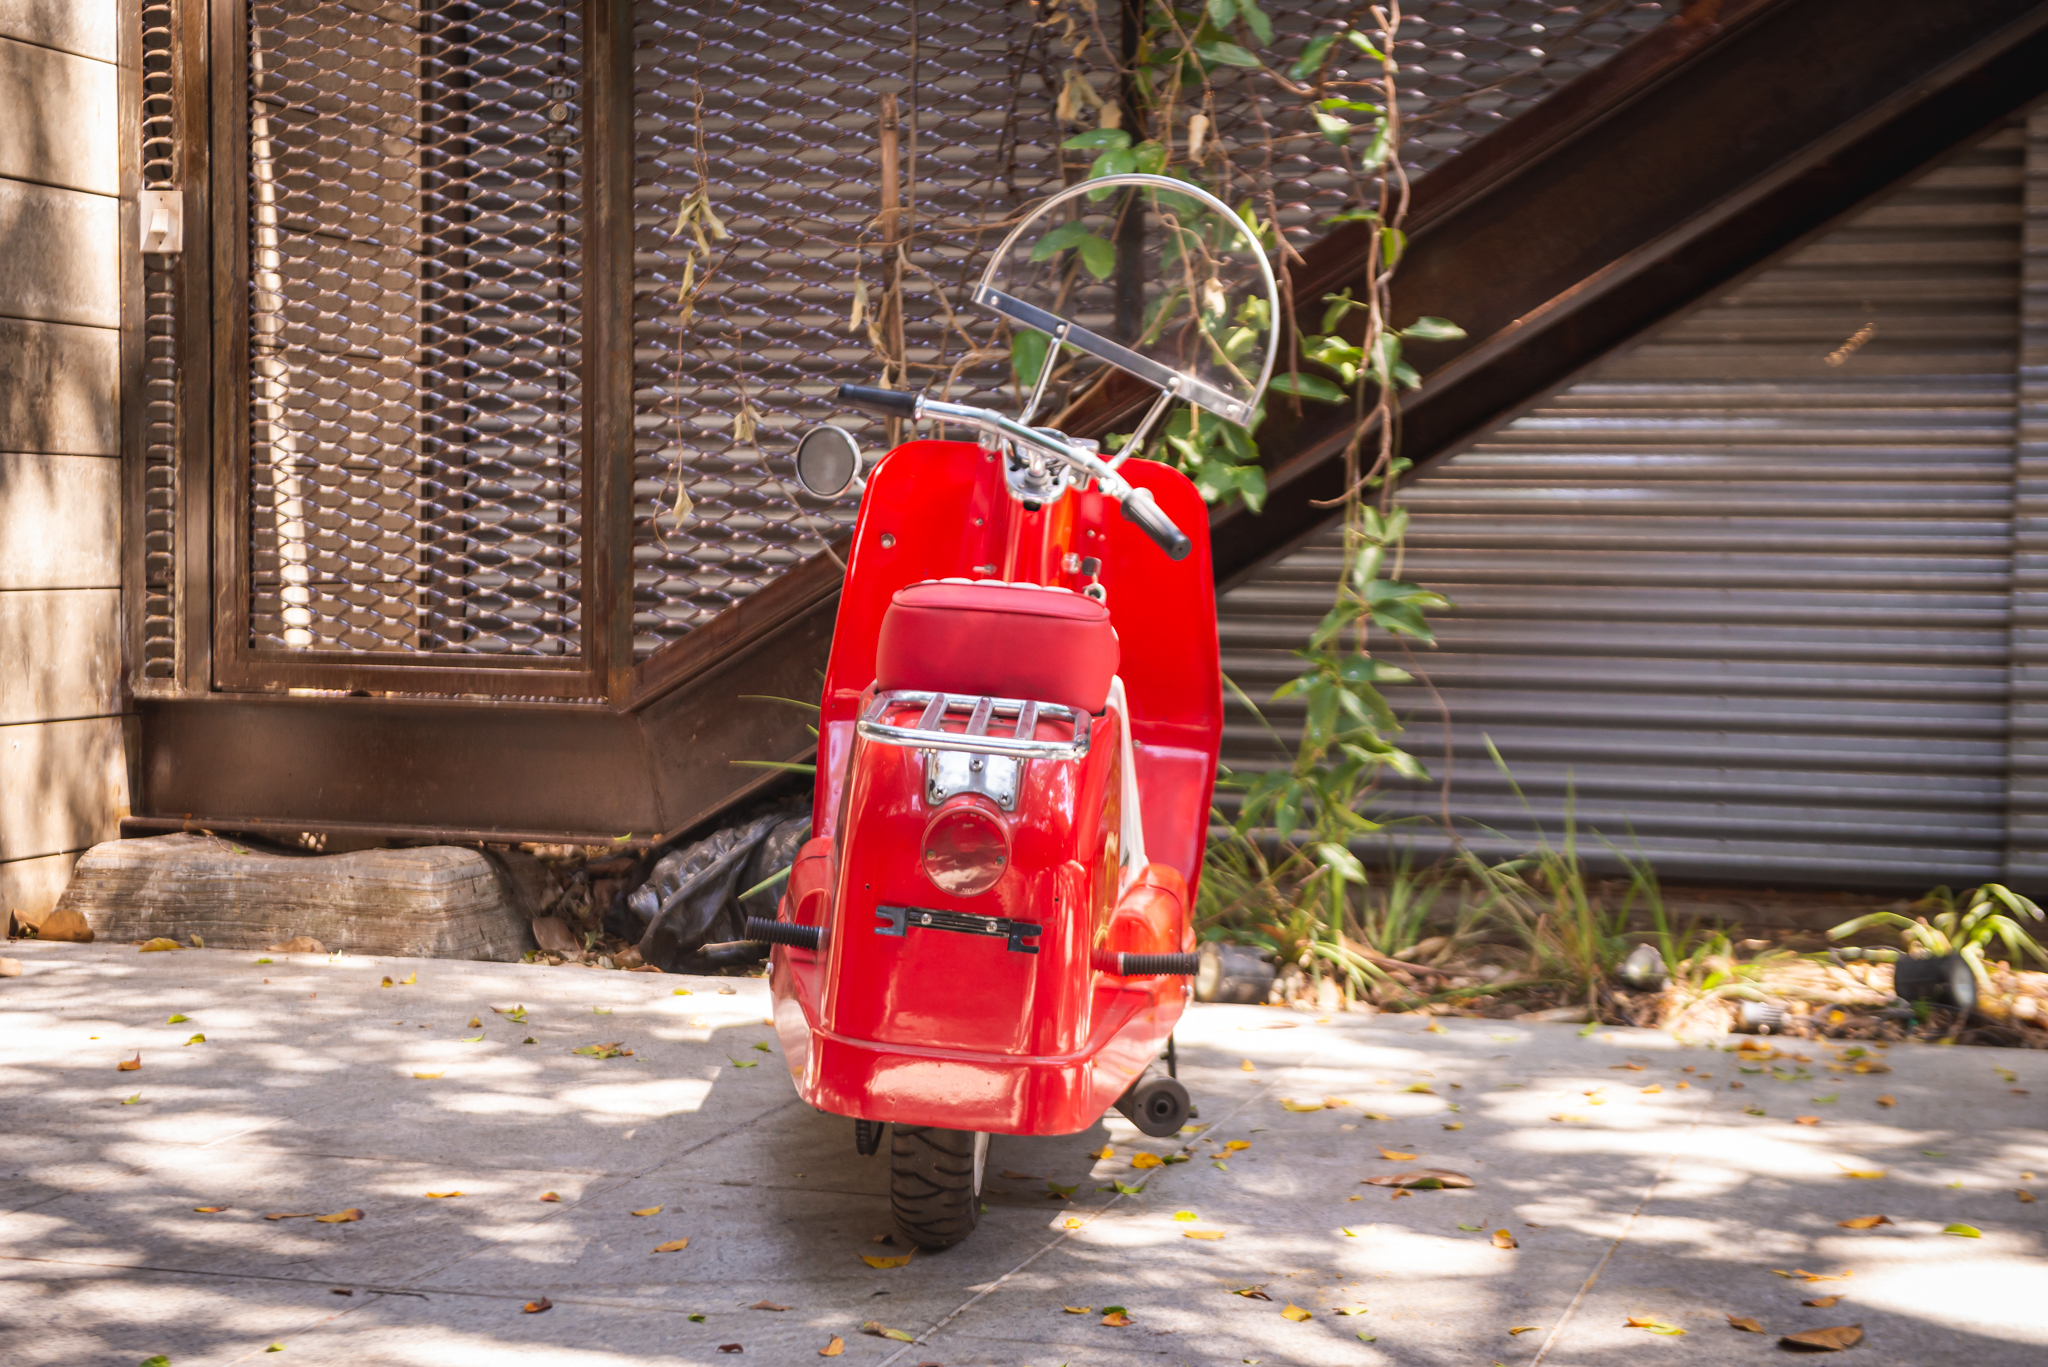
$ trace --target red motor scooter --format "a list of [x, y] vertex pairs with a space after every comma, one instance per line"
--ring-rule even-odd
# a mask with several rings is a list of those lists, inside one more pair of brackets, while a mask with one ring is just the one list
[[[859, 1152], [873, 1154], [889, 1125], [895, 1222], [917, 1246], [945, 1248], [975, 1227], [988, 1135], [1076, 1133], [1115, 1105], [1149, 1135], [1174, 1134], [1191, 1114], [1185, 1088], [1152, 1068], [1184, 1008], [1197, 959], [1191, 916], [1208, 824], [1222, 722], [1221, 682], [1205, 503], [1189, 480], [1166, 463], [1130, 459], [1176, 398], [1237, 424], [1250, 423], [1272, 367], [1277, 294], [1268, 260], [1239, 217], [1203, 190], [1159, 176], [1124, 175], [1083, 182], [1042, 203], [1008, 236], [972, 296], [1011, 323], [1018, 357], [1041, 356], [1021, 419], [911, 393], [843, 385], [839, 399], [868, 413], [968, 429], [977, 440], [912, 440], [887, 453], [864, 482], [853, 438], [837, 427], [814, 428], [798, 447], [798, 477], [813, 495], [862, 494], [822, 698], [812, 838], [797, 855], [775, 920], [750, 919], [748, 936], [771, 944], [775, 1024], [801, 1098], [854, 1120]], [[1116, 459], [1032, 421], [1057, 367], [1070, 378], [1089, 365], [1116, 366], [1159, 388], [1159, 397]]]

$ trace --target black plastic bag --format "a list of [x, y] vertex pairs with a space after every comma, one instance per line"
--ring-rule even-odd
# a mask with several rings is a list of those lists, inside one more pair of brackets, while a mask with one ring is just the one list
[[[790, 836], [797, 828], [808, 834], [810, 814], [785, 808], [763, 814], [737, 826], [724, 829], [662, 857], [644, 884], [625, 899], [627, 918], [640, 930], [638, 945], [642, 961], [675, 972], [705, 943], [741, 939], [746, 913], [737, 897], [776, 871], [774, 862], [762, 866], [772, 847], [789, 846], [783, 864], [791, 861], [804, 836]], [[780, 888], [760, 892], [751, 902], [766, 901], [770, 917]]]

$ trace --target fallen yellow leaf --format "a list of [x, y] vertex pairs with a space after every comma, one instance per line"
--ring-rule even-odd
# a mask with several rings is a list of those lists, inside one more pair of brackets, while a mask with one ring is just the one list
[[886, 1327], [878, 1321], [870, 1320], [862, 1322], [861, 1331], [871, 1335], [904, 1342], [914, 1342], [914, 1336], [905, 1331]]
[[175, 940], [163, 937], [157, 937], [144, 942], [139, 948], [140, 952], [155, 952], [179, 950], [183, 947]]
[[1131, 1166], [1138, 1169], [1147, 1169], [1160, 1167], [1164, 1165], [1164, 1160], [1157, 1154], [1145, 1151], [1141, 1151], [1132, 1157]]
[[841, 1336], [833, 1335], [825, 1346], [818, 1350], [819, 1356], [833, 1357], [841, 1355], [844, 1350], [844, 1342]]
[[382, 978], [380, 986], [383, 988], [390, 988], [394, 986], [394, 980], [388, 975]]
[[417, 973], [416, 971], [400, 982], [399, 985], [416, 985], [417, 981]]
[[440, 1071], [434, 1072], [415, 1072], [411, 1075], [416, 1079], [427, 1080], [438, 1079], [445, 1074]]
[[424, 1194], [431, 1199], [446, 1199], [459, 1197], [465, 1194], [459, 1190], [451, 1190], [443, 1192], [436, 1192], [430, 1191]]
[[1862, 1230], [1893, 1223], [1887, 1216], [1880, 1214], [1849, 1219], [1838, 1222], [1838, 1226], [1844, 1228]]
[[192, 1208], [197, 1213], [221, 1213], [231, 1208], [227, 1206], [203, 1206]]
[[873, 1269], [891, 1269], [906, 1266], [912, 1259], [913, 1253], [898, 1256], [859, 1255], [861, 1260]]
[[1626, 1321], [1626, 1327], [1645, 1329], [1653, 1333], [1671, 1336], [1678, 1336], [1687, 1333], [1682, 1327], [1652, 1317], [1640, 1316], [1629, 1316]]
[[1844, 1169], [1845, 1176], [1853, 1179], [1872, 1180], [1884, 1179], [1887, 1175], [1886, 1170], [1866, 1170]]
[[135, 1071], [141, 1068], [139, 1051], [133, 1060], [117, 1061], [117, 1071]]
[[1256, 1072], [1255, 1066], [1250, 1059], [1244, 1059], [1240, 1065], [1241, 1071], [1248, 1072]]
[[544, 1202], [559, 1202], [561, 1199], [557, 1192], [549, 1191], [541, 1194], [538, 1199]]
[[1283, 1317], [1295, 1322], [1309, 1322], [1313, 1317], [1311, 1312], [1290, 1302], [1281, 1312]]
[[1410, 1153], [1391, 1150], [1382, 1146], [1376, 1146], [1382, 1159], [1390, 1161], [1412, 1161], [1420, 1156], [1415, 1153]]
[[1102, 1317], [1100, 1324], [1111, 1327], [1125, 1327], [1131, 1324], [1132, 1320], [1125, 1310], [1119, 1307], [1113, 1307]]
[[1840, 1301], [1841, 1296], [1837, 1294], [1802, 1300], [1801, 1305], [1819, 1308], [1831, 1308]]
[[1405, 1087], [1403, 1092], [1435, 1095], [1433, 1088], [1429, 1083], [1417, 1081]]
[[1183, 1237], [1191, 1239], [1204, 1240], [1222, 1240], [1225, 1236], [1224, 1231], [1216, 1230], [1183, 1230]]
[[1186, 1210], [1174, 1212], [1171, 1218], [1176, 1221], [1186, 1222], [1190, 1222], [1200, 1219], [1196, 1212]]
[[642, 1209], [634, 1210], [630, 1212], [633, 1216], [640, 1217], [646, 1217], [658, 1214], [662, 1211], [663, 1205], [657, 1205], [652, 1207]]
[[1070, 1230], [1082, 1228], [1083, 1222], [1080, 1218], [1070, 1216], [1065, 1219], [1063, 1227]]
[[1064, 1313], [1075, 1315], [1085, 1315], [1093, 1313], [1092, 1307], [1080, 1306], [1063, 1306]]
[[1299, 1113], [1318, 1112], [1326, 1108], [1321, 1102], [1301, 1102], [1290, 1099], [1283, 1099], [1281, 1103], [1286, 1111]]
[[689, 1241], [687, 1237], [660, 1244], [653, 1250], [657, 1253], [666, 1253], [680, 1251], [688, 1247]]
[[524, 1313], [542, 1313], [552, 1308], [551, 1300], [543, 1296], [524, 1304], [522, 1308]]
[[1517, 1326], [1510, 1328], [1507, 1332], [1512, 1336], [1518, 1336], [1524, 1333], [1538, 1331], [1542, 1326]]
[[1505, 1249], [1515, 1249], [1518, 1245], [1516, 1239], [1509, 1230], [1502, 1228], [1495, 1231], [1492, 1236], [1492, 1243], [1496, 1248]]
[[1088, 1157], [1100, 1160], [1108, 1160], [1114, 1157], [1114, 1151], [1112, 1145], [1106, 1144], [1099, 1150], [1089, 1152]]
[[363, 1211], [358, 1208], [351, 1208], [331, 1214], [315, 1216], [316, 1222], [321, 1223], [333, 1224], [355, 1222], [363, 1219]]
[[1759, 1333], [1765, 1332], [1760, 1323], [1752, 1317], [1742, 1317], [1729, 1314], [1726, 1318], [1731, 1327], [1744, 1332]]
[[1639, 1090], [1641, 1094], [1660, 1094], [1662, 1090], [1661, 1085], [1654, 1083]]
[[1876, 1104], [1885, 1107], [1893, 1107], [1897, 1104], [1895, 1097], [1889, 1094], [1884, 1094], [1876, 1098]]
[[1245, 1150], [1252, 1146], [1249, 1140], [1232, 1140], [1226, 1142], [1223, 1146], [1226, 1152], [1233, 1152]]

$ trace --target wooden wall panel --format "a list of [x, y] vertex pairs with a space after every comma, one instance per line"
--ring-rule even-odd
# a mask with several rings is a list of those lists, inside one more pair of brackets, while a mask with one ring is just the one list
[[119, 592], [111, 587], [80, 590], [28, 590], [0, 593], [0, 726], [26, 722], [112, 715], [122, 709]]
[[113, 0], [0, 0], [0, 35], [112, 64], [117, 59], [117, 9]]
[[0, 728], [0, 862], [78, 851], [115, 834], [119, 819], [129, 813], [129, 798], [122, 719], [116, 716], [80, 720], [32, 723]]
[[119, 586], [119, 468], [114, 460], [89, 457], [25, 455], [0, 451], [0, 590], [104, 588]]
[[118, 194], [118, 161], [107, 153], [115, 144], [116, 68], [111, 64], [0, 37], [0, 176], [106, 195]]
[[0, 316], [116, 328], [120, 321], [118, 242], [119, 202], [108, 196], [0, 179], [0, 265]]
[[119, 453], [119, 338], [113, 330], [0, 318], [0, 452], [111, 456]]

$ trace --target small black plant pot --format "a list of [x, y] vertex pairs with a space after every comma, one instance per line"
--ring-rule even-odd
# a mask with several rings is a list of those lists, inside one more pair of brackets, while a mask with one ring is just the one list
[[1976, 981], [1967, 963], [1958, 954], [1935, 958], [1901, 957], [1894, 962], [1894, 991], [1896, 996], [1909, 1002], [1925, 1001], [1951, 1007], [1966, 1017], [1974, 1010], [1977, 994]]

